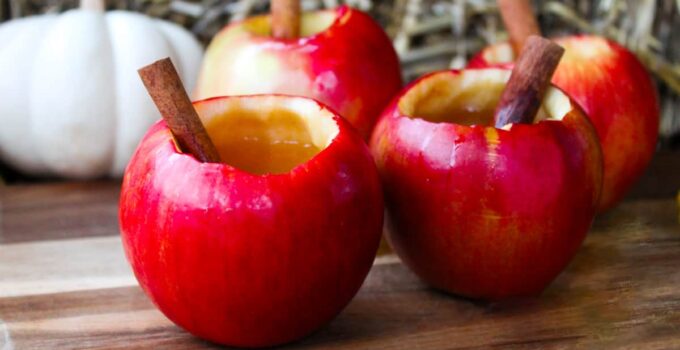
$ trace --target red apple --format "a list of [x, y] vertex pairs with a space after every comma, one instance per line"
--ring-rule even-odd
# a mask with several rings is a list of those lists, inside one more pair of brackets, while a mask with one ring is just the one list
[[195, 93], [195, 98], [205, 98], [213, 96], [270, 93], [280, 93], [304, 96], [316, 99], [328, 105], [343, 116], [367, 138], [382, 110], [402, 85], [398, 58], [390, 41], [381, 28], [367, 14], [343, 5], [337, 9], [304, 13], [301, 17], [301, 37], [296, 39], [280, 39], [270, 36], [270, 15], [252, 17], [229, 25], [216, 35], [207, 50]]
[[594, 217], [602, 182], [602, 156], [594, 130], [578, 106], [561, 91], [550, 87], [534, 124], [510, 124], [502, 129], [492, 127], [495, 108], [511, 71], [500, 69], [468, 69], [437, 72], [420, 78], [400, 93], [382, 115], [372, 135], [370, 146], [383, 181], [388, 212], [388, 240], [402, 260], [428, 284], [452, 293], [474, 298], [495, 299], [538, 294], [564, 269], [582, 243]]
[[[604, 187], [599, 208], [600, 212], [607, 210], [619, 202], [630, 188], [643, 173], [652, 158], [656, 146], [659, 124], [659, 103], [655, 88], [646, 70], [633, 54], [623, 47], [609, 40], [597, 36], [581, 35], [554, 39], [567, 50], [551, 81], [572, 97], [585, 111], [597, 131], [604, 155]], [[470, 61], [469, 67], [505, 66], [510, 67], [514, 57], [510, 44], [499, 44], [485, 49]]]
[[141, 142], [125, 172], [120, 203], [120, 224], [125, 251], [141, 287], [162, 312], [173, 322], [197, 336], [223, 344], [248, 347], [277, 345], [303, 337], [331, 320], [354, 296], [371, 267], [380, 240], [383, 218], [382, 193], [375, 165], [363, 140], [346, 121], [315, 100], [299, 97], [261, 95], [246, 97], [224, 97], [205, 100], [194, 104], [224, 163], [202, 163], [178, 150], [165, 123], [161, 120], [152, 127]]

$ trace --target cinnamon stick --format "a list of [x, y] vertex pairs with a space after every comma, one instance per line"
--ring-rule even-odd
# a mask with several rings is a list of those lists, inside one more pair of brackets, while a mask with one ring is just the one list
[[193, 155], [202, 162], [220, 162], [220, 158], [218, 153], [190, 100], [173, 64], [169, 58], [164, 58], [138, 70], [138, 73], [161, 115], [166, 122], [181, 149]]
[[540, 29], [531, 5], [531, 0], [497, 0], [497, 4], [499, 8], [503, 22], [509, 34], [510, 42], [516, 55], [520, 53], [526, 40], [533, 35], [541, 35]]
[[288, 39], [296, 38], [299, 36], [300, 28], [300, 0], [272, 0], [271, 5], [271, 20], [272, 34], [275, 38]]
[[500, 128], [509, 123], [532, 123], [539, 108], [552, 76], [564, 52], [563, 48], [549, 40], [538, 36], [530, 36], [527, 40], [523, 49], [513, 69], [509, 80], [502, 94], [495, 113], [495, 127]]

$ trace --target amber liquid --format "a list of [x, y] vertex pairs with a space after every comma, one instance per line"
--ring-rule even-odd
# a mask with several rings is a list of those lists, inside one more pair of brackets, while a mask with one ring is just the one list
[[[495, 111], [495, 107], [501, 94], [504, 84], [486, 85], [484, 89], [478, 88], [458, 91], [455, 98], [451, 98], [452, 90], [449, 81], [440, 81], [433, 84], [428, 91], [415, 102], [414, 111], [414, 115], [429, 121], [437, 123], [454, 123], [462, 125], [482, 125], [487, 126], [493, 124]], [[479, 95], [485, 96], [480, 99]]]
[[452, 106], [448, 106], [439, 110], [430, 111], [426, 110], [417, 110], [416, 115], [419, 117], [434, 123], [455, 123], [461, 125], [480, 125], [487, 126], [492, 124], [494, 116], [494, 110], [490, 109], [477, 110], [471, 107]]
[[206, 128], [218, 151], [223, 162], [242, 170], [255, 174], [274, 174], [287, 173], [296, 166], [307, 161], [321, 151], [312, 141], [306, 125], [297, 115], [285, 110], [273, 110], [263, 117], [260, 112], [256, 114], [249, 111], [240, 111], [230, 111], [228, 115], [217, 116], [207, 124]]
[[451, 111], [449, 115], [454, 116], [454, 121], [458, 124], [471, 126], [472, 125], [478, 125], [487, 126], [492, 124], [494, 116], [494, 110], [486, 109], [481, 110], [477, 110], [472, 108], [466, 108], [464, 107], [459, 109]]

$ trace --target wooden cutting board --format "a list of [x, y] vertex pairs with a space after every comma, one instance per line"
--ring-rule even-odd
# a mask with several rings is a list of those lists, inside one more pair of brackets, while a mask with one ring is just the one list
[[[680, 228], [675, 200], [669, 199], [628, 201], [598, 219], [573, 263], [540, 297], [499, 303], [476, 302], [443, 294], [426, 287], [391, 254], [380, 256], [359, 293], [339, 317], [318, 332], [287, 348], [377, 349], [538, 348], [680, 348]], [[202, 349], [216, 346], [193, 337], [175, 326], [156, 310], [139, 288], [125, 260], [118, 235], [117, 218], [118, 182], [96, 182], [16, 186], [0, 189], [0, 349], [106, 348]]]

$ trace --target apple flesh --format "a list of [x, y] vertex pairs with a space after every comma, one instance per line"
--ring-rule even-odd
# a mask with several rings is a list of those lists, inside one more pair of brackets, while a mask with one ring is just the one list
[[[193, 156], [179, 152], [164, 121], [157, 122], [142, 140], [125, 172], [120, 202], [120, 226], [126, 255], [143, 290], [169, 319], [197, 336], [225, 345], [253, 347], [278, 345], [303, 337], [331, 320], [355, 295], [369, 270], [378, 247], [383, 221], [382, 193], [376, 167], [363, 140], [346, 121], [318, 102], [305, 97], [271, 96], [228, 97], [209, 99], [194, 104], [223, 160], [237, 159], [240, 168], [224, 163], [200, 163]], [[315, 153], [287, 149], [292, 144], [316, 147]], [[257, 150], [236, 148], [249, 143]]]
[[[633, 54], [623, 47], [612, 41], [596, 36], [581, 35], [558, 38], [553, 40], [565, 48], [565, 53], [551, 81], [562, 89], [582, 107], [597, 130], [604, 156], [604, 183], [599, 212], [605, 211], [619, 202], [634, 183], [640, 178], [651, 159], [656, 147], [659, 124], [659, 103], [655, 88], [646, 70]], [[469, 67], [510, 66], [514, 58], [510, 44], [499, 44], [486, 48], [470, 61]]]
[[377, 124], [371, 139], [370, 146], [383, 181], [388, 215], [387, 239], [402, 260], [428, 284], [451, 293], [478, 299], [498, 299], [539, 294], [565, 267], [579, 248], [593, 220], [601, 188], [602, 174], [602, 157], [594, 129], [578, 106], [557, 88], [549, 87], [535, 124], [511, 124], [502, 129], [492, 128], [494, 111], [511, 71], [501, 69], [470, 69], [437, 72], [420, 78], [399, 94], [385, 111]]
[[365, 139], [369, 136], [376, 120], [393, 95], [398, 92], [402, 84], [398, 58], [389, 39], [380, 27], [366, 13], [345, 6], [336, 9], [304, 13], [301, 17], [301, 37], [296, 39], [278, 39], [270, 36], [270, 16], [266, 15], [253, 17], [228, 25], [213, 39], [207, 50], [194, 96], [199, 99], [213, 96], [276, 93], [304, 96], [313, 98], [326, 104], [346, 118]]

